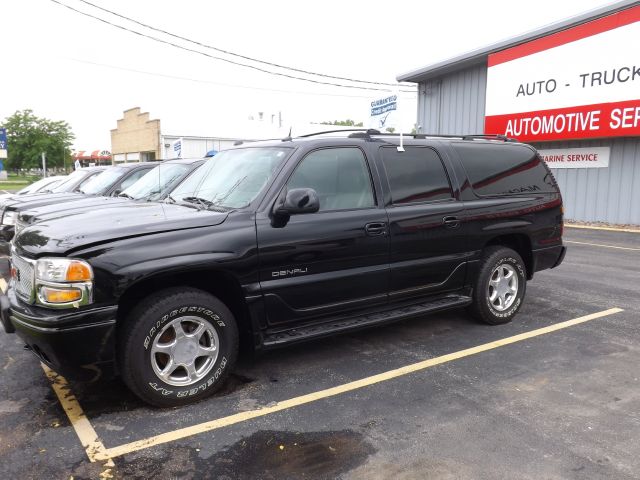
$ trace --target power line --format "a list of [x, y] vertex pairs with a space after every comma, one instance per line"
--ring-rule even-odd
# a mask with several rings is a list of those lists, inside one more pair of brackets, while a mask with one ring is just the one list
[[369, 81], [344, 77], [329, 75], [286, 66], [271, 62], [266, 61], [236, 53], [181, 36], [159, 28], [155, 27], [132, 18], [108, 9], [85, 0], [78, 0], [81, 2], [95, 8], [128, 21], [149, 29], [199, 46], [217, 51], [221, 53], [266, 65], [305, 74], [338, 80], [348, 81], [358, 83], [371, 84], [395, 87], [410, 86], [396, 83], [387, 83], [375, 81]]
[[[260, 87], [254, 87], [246, 85], [231, 84], [202, 79], [173, 75], [136, 69], [114, 65], [101, 63], [75, 58], [66, 58], [69, 60], [80, 63], [118, 70], [159, 77], [177, 80], [189, 81], [199, 83], [203, 83], [226, 87], [262, 91], [281, 93], [305, 95], [326, 96], [352, 98], [363, 98], [370, 99], [371, 97], [367, 95], [356, 95], [316, 92], [294, 91], [289, 90], [275, 89]], [[410, 92], [415, 94], [418, 92]]]
[[[109, 21], [86, 12], [84, 12], [57, 0], [50, 0], [50, 1], [82, 15], [94, 19], [111, 26], [157, 42], [172, 46], [176, 48], [201, 55], [216, 60], [251, 69], [273, 75], [317, 84], [362, 90], [391, 92], [390, 89], [348, 85], [300, 77], [280, 72], [275, 72], [252, 65], [247, 64], [216, 56], [197, 50], [137, 31]], [[406, 93], [415, 93], [415, 91], [403, 90], [399, 91]]]

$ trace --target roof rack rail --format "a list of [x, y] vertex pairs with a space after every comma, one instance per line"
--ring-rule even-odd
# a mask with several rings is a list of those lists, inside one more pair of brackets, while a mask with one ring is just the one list
[[316, 132], [308, 134], [298, 136], [298, 138], [306, 138], [319, 135], [326, 134], [334, 133], [351, 132], [358, 132], [365, 133], [369, 135], [379, 135], [380, 133], [379, 131], [374, 129], [358, 128], [352, 128], [354, 129], [349, 129], [331, 130]]
[[441, 134], [419, 133], [399, 133], [381, 132], [375, 129], [357, 128], [351, 129], [331, 130], [316, 132], [298, 136], [297, 138], [307, 138], [319, 135], [337, 133], [352, 132], [347, 136], [350, 138], [366, 138], [370, 139], [374, 136], [390, 136], [397, 137], [401, 135], [410, 138], [418, 139], [435, 138], [448, 138], [465, 140], [486, 139], [491, 139], [500, 140], [506, 142], [517, 142], [517, 140], [500, 134]]
[[463, 140], [486, 139], [490, 139], [501, 140], [505, 142], [517, 142], [517, 140], [500, 134], [474, 134], [472, 135], [466, 135], [462, 136]]
[[411, 137], [416, 139], [435, 138], [462, 138], [462, 135], [442, 134], [417, 133], [393, 133], [385, 132], [383, 133], [376, 133], [373, 135], [386, 136], [399, 136], [401, 135], [405, 137]]

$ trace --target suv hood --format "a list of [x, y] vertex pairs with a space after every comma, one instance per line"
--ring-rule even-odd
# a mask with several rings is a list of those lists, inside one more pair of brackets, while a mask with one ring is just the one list
[[5, 209], [14, 210], [23, 210], [27, 208], [34, 208], [42, 205], [46, 205], [70, 201], [87, 198], [85, 195], [78, 193], [48, 193], [46, 194], [38, 194], [17, 196], [4, 204]]
[[14, 238], [14, 244], [17, 249], [31, 257], [39, 257], [47, 255], [63, 255], [72, 250], [125, 238], [184, 229], [196, 228], [221, 224], [229, 214], [205, 210], [201, 210], [179, 205], [159, 203], [148, 204], [129, 204], [111, 207], [106, 211], [94, 211], [43, 221], [25, 228]]
[[126, 204], [132, 202], [132, 200], [124, 197], [87, 197], [83, 197], [68, 201], [63, 204], [54, 203], [27, 209], [24, 207], [20, 207], [21, 212], [19, 216], [20, 221], [29, 224], [44, 220], [48, 220], [77, 213]]

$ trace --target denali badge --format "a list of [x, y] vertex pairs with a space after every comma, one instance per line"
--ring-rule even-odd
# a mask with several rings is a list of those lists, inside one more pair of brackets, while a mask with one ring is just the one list
[[302, 267], [304, 268], [296, 268], [279, 271], [276, 271], [272, 272], [272, 277], [282, 277], [302, 274], [306, 274], [308, 272], [308, 268], [306, 267]]

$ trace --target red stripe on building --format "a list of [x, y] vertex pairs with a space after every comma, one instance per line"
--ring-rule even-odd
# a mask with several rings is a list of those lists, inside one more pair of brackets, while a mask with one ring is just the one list
[[489, 116], [485, 118], [485, 134], [501, 134], [527, 142], [609, 137], [640, 136], [640, 100], [570, 107], [540, 111]]
[[608, 16], [547, 36], [492, 54], [488, 56], [488, 67], [493, 66], [566, 44], [578, 40], [592, 36], [640, 21], [640, 5]]

